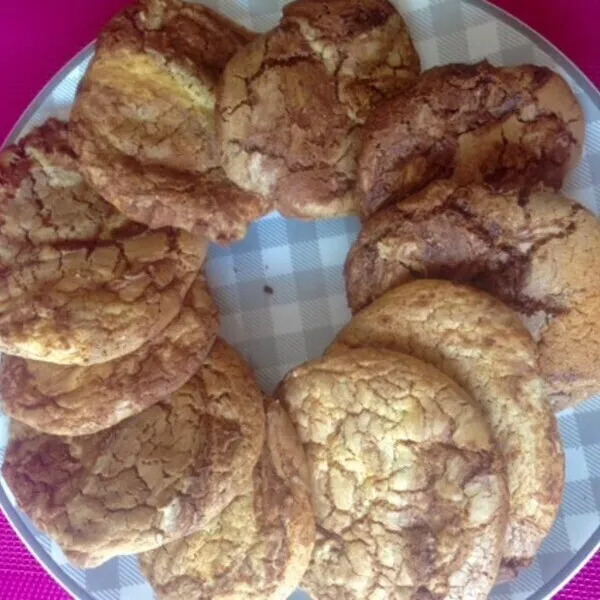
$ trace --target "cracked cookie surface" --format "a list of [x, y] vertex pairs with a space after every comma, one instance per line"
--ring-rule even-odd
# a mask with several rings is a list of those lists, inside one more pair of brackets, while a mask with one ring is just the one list
[[176, 315], [204, 260], [207, 244], [201, 238], [173, 228], [154, 230], [128, 220], [100, 197], [83, 181], [73, 152], [68, 142], [66, 124], [51, 119], [15, 145], [4, 150], [0, 155], [0, 349], [9, 354], [56, 363], [85, 365], [104, 362], [134, 351], [149, 339], [158, 335]]
[[70, 125], [71, 140], [80, 158], [82, 172], [92, 186], [126, 215], [151, 227], [174, 226], [198, 233], [218, 242], [227, 243], [243, 238], [249, 223], [269, 211], [270, 206], [257, 195], [243, 191], [229, 181], [221, 167], [215, 133], [214, 110], [217, 81], [225, 64], [235, 51], [253, 39], [254, 35], [201, 5], [175, 0], [141, 0], [115, 17], [100, 35], [95, 56], [82, 83], [73, 108]]
[[357, 241], [347, 257], [345, 271], [349, 303], [353, 311], [359, 310], [391, 288], [416, 278], [439, 278], [471, 283], [497, 296], [517, 310], [538, 344], [541, 373], [547, 383], [550, 402], [556, 411], [585, 400], [600, 390], [600, 378], [597, 367], [600, 357], [600, 326], [596, 317], [600, 308], [600, 225], [595, 216], [578, 204], [554, 193], [495, 192], [483, 185], [457, 186], [450, 182], [439, 182], [431, 185], [424, 191], [387, 207], [366, 221]]
[[481, 411], [465, 391], [434, 367], [404, 354], [365, 347], [310, 362], [288, 373], [278, 392], [289, 411], [306, 450], [317, 522], [317, 535], [312, 560], [302, 584], [315, 598], [382, 600], [389, 598], [435, 598], [441, 600], [484, 600], [495, 582], [502, 551], [508, 505], [504, 466], [491, 440], [490, 429]]
[[520, 567], [529, 565], [554, 522], [561, 500], [564, 481], [564, 457], [556, 420], [549, 407], [544, 383], [538, 372], [535, 343], [514, 312], [493, 296], [470, 287], [445, 281], [423, 279], [393, 288], [356, 315], [339, 334], [329, 352], [343, 352], [346, 348], [362, 347], [387, 348], [407, 353], [432, 363], [455, 380], [480, 404], [488, 419], [498, 448], [505, 458], [511, 504], [503, 560], [503, 570], [506, 576]]
[[235, 54], [226, 67], [218, 92], [217, 107], [217, 125], [224, 167], [230, 178], [243, 188], [274, 199], [276, 208], [287, 216], [317, 218], [345, 215], [358, 212], [359, 204], [356, 186], [356, 166], [360, 128], [374, 104], [413, 83], [420, 70], [420, 63], [402, 18], [387, 0], [369, 0], [365, 1], [335, 0], [326, 3], [313, 0], [299, 0], [283, 7], [283, 21], [272, 31], [256, 39]]
[[179, 313], [157, 337], [145, 343], [133, 353], [105, 363], [90, 366], [60, 365], [5, 355], [0, 363], [0, 396], [4, 413], [40, 431], [58, 435], [80, 435], [93, 433], [112, 426], [125, 419], [142, 411], [178, 389], [197, 372], [216, 339], [219, 325], [218, 312], [207, 286], [205, 278], [201, 274], [188, 291]]
[[559, 75], [544, 67], [529, 65], [514, 67], [495, 67], [486, 62], [471, 65], [458, 64], [436, 67], [423, 73], [413, 88], [378, 106], [373, 112], [366, 125], [359, 161], [359, 182], [364, 195], [362, 213], [368, 215], [392, 200], [402, 198], [436, 179], [451, 178], [461, 185], [473, 182], [486, 182], [500, 189], [507, 185], [533, 187], [540, 183], [559, 190], [567, 172], [577, 164], [583, 148], [585, 121], [582, 109], [568, 85]]
[[310, 559], [314, 542], [315, 522], [310, 499], [306, 461], [303, 450], [289, 417], [278, 402], [268, 401], [265, 408], [266, 425], [264, 449], [254, 470], [248, 491], [237, 498], [202, 531], [139, 556], [140, 568], [149, 580], [158, 598], [167, 600], [187, 600], [191, 598], [202, 598], [206, 600], [286, 600], [297, 587]]
[[63, 437], [42, 434], [14, 420], [2, 472], [20, 507], [38, 527], [58, 543], [72, 562], [84, 568], [96, 566], [117, 555], [146, 551], [196, 531], [214, 518], [238, 495], [247, 489], [248, 480], [262, 448], [264, 429], [263, 397], [248, 366], [232, 348], [218, 339], [200, 369], [184, 386], [159, 403], [107, 430], [87, 436]]

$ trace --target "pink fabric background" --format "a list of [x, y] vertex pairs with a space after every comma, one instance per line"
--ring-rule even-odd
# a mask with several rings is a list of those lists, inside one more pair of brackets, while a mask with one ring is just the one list
[[[4, 81], [0, 93], [0, 141], [5, 138], [13, 124], [46, 81], [79, 50], [95, 37], [102, 24], [121, 7], [127, 4], [127, 0], [0, 0], [0, 81]], [[560, 48], [586, 72], [596, 85], [600, 87], [600, 54], [597, 33], [600, 20], [600, 2], [596, 0], [546, 0], [542, 2], [531, 2], [527, 0], [495, 0], [496, 4], [517, 16], [540, 32]], [[62, 600], [69, 597], [45, 572], [23, 546], [0, 513], [0, 600]], [[560, 600], [592, 600], [600, 598], [600, 553], [586, 567], [564, 591], [556, 597]]]

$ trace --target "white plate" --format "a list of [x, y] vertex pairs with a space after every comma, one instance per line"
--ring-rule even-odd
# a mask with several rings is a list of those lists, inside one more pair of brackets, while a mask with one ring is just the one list
[[[207, 268], [212, 289], [222, 311], [222, 335], [249, 358], [265, 390], [270, 391], [288, 369], [320, 354], [349, 317], [345, 298], [342, 267], [348, 249], [360, 228], [356, 218], [307, 223], [284, 219], [274, 213], [254, 224], [245, 240], [228, 249], [212, 248]], [[408, 22], [425, 68], [448, 62], [470, 62], [485, 58], [502, 65], [532, 62], [556, 69], [570, 82], [586, 112], [587, 140], [583, 160], [567, 185], [567, 193], [598, 214], [600, 207], [600, 176], [600, 94], [575, 65], [540, 36], [504, 12], [479, 0], [396, 0], [396, 4]], [[564, 500], [557, 522], [534, 563], [514, 582], [497, 587], [492, 596], [494, 600], [539, 600], [550, 597], [570, 580], [600, 545], [600, 395], [559, 417], [567, 461], [567, 479]], [[0, 505], [17, 532], [42, 564], [72, 595], [83, 600], [151, 600], [153, 593], [138, 571], [135, 557], [116, 558], [96, 569], [85, 571], [70, 567], [59, 548], [32, 526], [26, 517], [15, 508], [13, 498], [0, 478]], [[50, 116], [67, 117], [77, 86], [94, 51], [91, 46], [80, 53], [51, 80], [21, 119], [7, 141], [14, 141]], [[252, 29], [266, 30], [278, 22], [280, 1], [274, 0], [215, 0], [205, 3]], [[0, 414], [0, 463], [3, 458], [7, 439], [8, 419]], [[268, 284], [275, 291], [271, 296], [262, 289]]]

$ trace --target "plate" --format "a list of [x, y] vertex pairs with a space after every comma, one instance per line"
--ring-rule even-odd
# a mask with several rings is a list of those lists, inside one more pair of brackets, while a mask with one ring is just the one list
[[[289, 369], [306, 360], [320, 355], [350, 315], [346, 302], [342, 269], [345, 257], [358, 232], [359, 220], [351, 218], [316, 222], [301, 222], [284, 218], [274, 213], [253, 224], [245, 240], [228, 248], [212, 247], [206, 269], [212, 290], [222, 312], [222, 336], [240, 350], [251, 363], [263, 388], [269, 393]], [[495, 64], [506, 65], [533, 62], [558, 70], [570, 83], [585, 110], [587, 126], [586, 146], [581, 164], [571, 176], [565, 192], [599, 215], [600, 211], [600, 94], [580, 70], [554, 47], [522, 23], [482, 0], [395, 0], [395, 4], [406, 19], [425, 68], [448, 62], [470, 62], [486, 58]], [[600, 395], [558, 416], [567, 461], [567, 479], [561, 511], [534, 564], [512, 582], [495, 587], [492, 600], [540, 600], [551, 597], [567, 583], [600, 546]], [[15, 508], [14, 499], [4, 482], [0, 478], [0, 505], [18, 534], [41, 563], [73, 596], [82, 600], [152, 600], [153, 591], [138, 571], [136, 557], [118, 557], [96, 569], [82, 570], [70, 566], [58, 546], [34, 528], [25, 515]], [[94, 50], [90, 45], [69, 62], [42, 91], [17, 124], [7, 141], [11, 143], [50, 116], [67, 118], [75, 92]], [[265, 31], [278, 22], [282, 3], [275, 0], [216, 0], [203, 2], [251, 29]], [[0, 414], [0, 463], [6, 447], [9, 419]], [[295, 600], [305, 596], [296, 592]]]

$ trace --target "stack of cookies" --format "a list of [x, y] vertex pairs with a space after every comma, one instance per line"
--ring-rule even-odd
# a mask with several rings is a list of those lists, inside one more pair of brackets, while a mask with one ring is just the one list
[[[599, 391], [600, 328], [600, 229], [594, 216], [558, 192], [583, 150], [584, 115], [561, 76], [538, 66], [446, 65], [423, 72], [403, 19], [387, 0], [298, 0], [286, 6], [280, 24], [262, 36], [244, 30], [201, 5], [174, 0], [140, 0], [113, 19], [101, 33], [94, 58], [79, 89], [69, 124], [52, 119], [0, 154], [0, 266], [4, 274], [0, 302], [0, 392], [5, 412], [14, 418], [2, 473], [21, 507], [80, 567], [94, 567], [117, 555], [140, 553], [140, 566], [159, 598], [284, 599], [299, 585], [318, 598], [437, 600], [485, 599], [498, 578], [511, 577], [530, 564], [557, 516], [564, 480], [563, 452], [554, 413]], [[285, 216], [312, 219], [359, 214], [364, 227], [345, 264], [348, 300], [354, 316], [322, 357], [290, 371], [271, 400], [262, 394], [247, 363], [218, 335], [219, 316], [202, 270], [209, 242], [228, 244], [243, 238], [249, 224], [274, 208]]]
[[95, 58], [80, 88], [69, 124], [51, 119], [0, 154], [0, 258], [3, 274], [0, 326], [0, 391], [4, 411], [14, 418], [2, 472], [18, 503], [40, 529], [52, 537], [73, 564], [90, 569], [120, 554], [144, 553], [142, 566], [160, 596], [285, 598], [297, 587], [311, 557], [315, 530], [304, 451], [284, 409], [262, 393], [247, 362], [218, 335], [219, 315], [202, 270], [210, 240], [225, 243], [242, 238], [249, 223], [271, 209], [270, 200], [235, 186], [221, 167], [215, 131], [214, 107], [217, 82], [228, 58], [256, 36], [205, 8], [176, 1], [150, 0], [133, 5], [115, 18], [101, 34]]
[[[2, 472], [19, 505], [40, 528], [56, 540], [73, 563], [89, 569], [115, 556], [161, 549], [144, 557], [143, 565], [159, 590], [212, 590], [213, 596], [248, 588], [285, 598], [298, 584], [311, 555], [315, 523], [309, 496], [305, 455], [288, 417], [278, 402], [264, 398], [247, 363], [218, 336], [219, 317], [201, 270], [208, 244], [202, 237], [171, 227], [152, 229], [128, 219], [98, 195], [83, 179], [64, 124], [51, 120], [2, 154], [2, 234], [5, 276], [1, 343], [5, 353], [0, 364], [0, 386], [4, 410], [14, 418]], [[212, 560], [199, 571], [202, 583], [183, 584], [171, 563], [193, 571], [202, 552]], [[221, 572], [229, 573], [229, 579], [216, 579]]]

